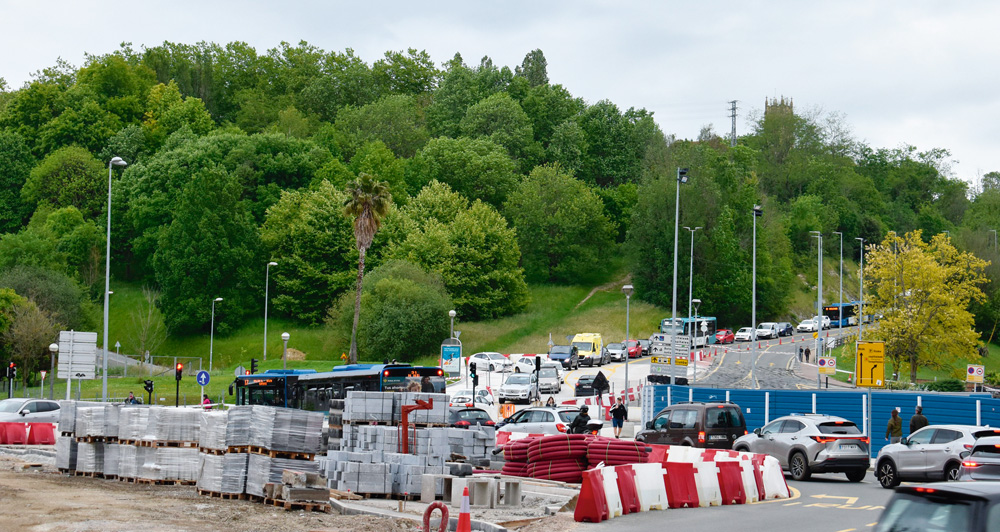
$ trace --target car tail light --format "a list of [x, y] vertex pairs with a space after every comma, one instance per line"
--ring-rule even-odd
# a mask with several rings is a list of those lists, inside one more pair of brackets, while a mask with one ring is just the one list
[[973, 445], [971, 444], [964, 444], [964, 448], [967, 450], [971, 450], [973, 447]]
[[455, 426], [460, 427], [467, 427], [471, 425], [470, 421], [466, 421], [462, 420], [464, 421], [459, 421], [455, 423]]
[[839, 438], [830, 437], [816, 436], [811, 436], [812, 439], [819, 443], [830, 443], [835, 441]]
[[858, 439], [866, 444], [870, 444], [870, 438], [866, 436]]
[[746, 435], [750, 433], [746, 430], [744, 430], [744, 435]]
[[699, 431], [698, 435], [698, 439], [699, 443], [705, 443], [706, 439], [706, 433], [703, 431]]
[[919, 487], [914, 489], [918, 492], [921, 493], [934, 493], [936, 490], [933, 488]]
[[562, 432], [560, 433], [565, 433], [567, 429], [565, 425], [561, 423], [557, 423], [556, 426], [557, 431]]
[[491, 420], [488, 420], [484, 422], [485, 425], [490, 426], [494, 426], [495, 424], [495, 422]]
[[980, 465], [976, 462], [970, 461], [962, 461], [962, 466], [966, 468], [975, 468], [979, 466]]
[[442, 369], [438, 369], [437, 371], [437, 375], [439, 376], [443, 376], [443, 371]]

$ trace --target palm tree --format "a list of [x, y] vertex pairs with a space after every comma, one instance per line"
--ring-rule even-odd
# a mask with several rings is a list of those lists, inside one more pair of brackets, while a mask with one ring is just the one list
[[370, 246], [383, 218], [387, 213], [391, 204], [391, 195], [385, 182], [378, 181], [367, 173], [361, 173], [357, 179], [348, 183], [346, 192], [349, 196], [344, 204], [344, 213], [354, 218], [354, 233], [359, 254], [358, 272], [356, 284], [355, 305], [349, 359], [350, 364], [357, 364], [357, 343], [356, 336], [359, 320], [362, 284], [366, 252]]

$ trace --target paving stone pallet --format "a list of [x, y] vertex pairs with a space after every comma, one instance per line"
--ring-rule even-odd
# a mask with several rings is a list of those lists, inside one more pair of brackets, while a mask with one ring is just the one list
[[286, 510], [302, 510], [309, 511], [330, 513], [332, 510], [330, 503], [303, 502], [295, 501], [287, 501], [279, 499], [264, 498], [263, 500], [264, 504], [283, 508]]

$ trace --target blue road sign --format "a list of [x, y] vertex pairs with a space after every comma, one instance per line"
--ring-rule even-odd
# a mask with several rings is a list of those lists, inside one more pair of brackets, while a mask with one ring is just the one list
[[196, 379], [199, 385], [204, 386], [208, 385], [210, 381], [210, 377], [207, 371], [202, 370], [197, 373]]

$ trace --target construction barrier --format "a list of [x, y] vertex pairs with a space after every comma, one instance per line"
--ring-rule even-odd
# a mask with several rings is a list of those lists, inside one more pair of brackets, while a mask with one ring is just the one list
[[0, 424], [0, 444], [15, 445], [55, 445], [55, 424], [47, 423], [4, 422]]

